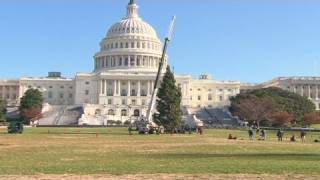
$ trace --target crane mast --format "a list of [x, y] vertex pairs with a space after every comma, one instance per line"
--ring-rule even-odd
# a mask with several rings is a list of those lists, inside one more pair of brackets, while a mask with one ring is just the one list
[[152, 116], [155, 106], [156, 98], [158, 90], [160, 83], [160, 78], [163, 71], [163, 67], [166, 56], [167, 49], [168, 45], [171, 40], [173, 36], [175, 25], [176, 18], [174, 15], [170, 24], [169, 31], [164, 43], [162, 54], [159, 64], [158, 70], [154, 85], [151, 98], [151, 101], [150, 101], [147, 113], [147, 120], [148, 122], [152, 122]]

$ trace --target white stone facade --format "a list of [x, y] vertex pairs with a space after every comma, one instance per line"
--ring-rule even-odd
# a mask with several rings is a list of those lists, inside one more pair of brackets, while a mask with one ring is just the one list
[[9, 105], [13, 106], [19, 103], [20, 86], [19, 81], [20, 80], [0, 80], [0, 99], [1, 99], [5, 100], [8, 104]]
[[[51, 73], [48, 77], [42, 78], [22, 78], [14, 82], [17, 89], [11, 89], [11, 96], [16, 93], [15, 99], [17, 103], [27, 89], [33, 88], [38, 89], [42, 92], [46, 103], [53, 105], [83, 105], [84, 109], [84, 114], [80, 121], [85, 124], [87, 119], [91, 119], [90, 123], [101, 125], [102, 119], [126, 121], [132, 116], [146, 115], [147, 110], [151, 97], [162, 52], [162, 44], [153, 27], [141, 19], [138, 14], [138, 6], [131, 0], [127, 8], [127, 14], [121, 21], [114, 24], [108, 31], [106, 36], [100, 43], [100, 51], [95, 54], [94, 59], [94, 70], [90, 73], [78, 73], [74, 79], [63, 78], [60, 74]], [[182, 89], [182, 106], [191, 107], [219, 107], [229, 105], [229, 96], [234, 96], [240, 92], [240, 82], [232, 81], [217, 81], [212, 79], [206, 75], [202, 75], [199, 79], [195, 80], [189, 75], [175, 75], [177, 84]], [[8, 86], [12, 81], [0, 81], [0, 96], [1, 94], [1, 86]], [[168, 65], [168, 56], [165, 57], [164, 68]], [[91, 120], [96, 118], [96, 123]]]
[[320, 110], [320, 77], [279, 77], [267, 82], [260, 85], [260, 87], [264, 88], [271, 87], [276, 87], [296, 93], [309, 99], [315, 104], [317, 110]]

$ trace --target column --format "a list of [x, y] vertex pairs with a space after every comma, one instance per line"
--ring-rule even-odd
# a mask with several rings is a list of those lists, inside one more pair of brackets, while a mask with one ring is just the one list
[[150, 81], [148, 79], [147, 84], [147, 96], [150, 96], [150, 91], [151, 87], [150, 89], [151, 84], [150, 86]]
[[118, 95], [116, 94], [117, 90], [117, 83], [116, 85], [117, 81], [115, 79], [114, 82], [114, 89], [113, 96], [114, 96]]
[[134, 66], [137, 67], [137, 55], [135, 55], [134, 58]]
[[131, 83], [129, 79], [128, 84], [128, 89], [127, 96], [131, 96]]
[[141, 95], [141, 81], [139, 79], [138, 84], [138, 89], [137, 96], [140, 97]]
[[131, 67], [131, 58], [129, 54], [128, 57], [128, 67]]
[[103, 85], [104, 80], [100, 80], [100, 96], [105, 93], [103, 92], [104, 88], [103, 86], [104, 84]]
[[104, 84], [104, 95], [107, 96], [107, 80], [103, 80]]
[[120, 97], [121, 93], [121, 82], [122, 81], [118, 80], [118, 94]]
[[153, 93], [154, 89], [154, 81], [151, 81], [151, 95]]
[[303, 85], [301, 85], [300, 90], [301, 90], [300, 95], [303, 96], [304, 94], [304, 89]]
[[308, 98], [311, 99], [311, 85], [308, 85]]
[[121, 62], [122, 60], [121, 65], [124, 66], [125, 66], [125, 61], [124, 56], [121, 56]]
[[318, 90], [319, 86], [317, 84], [315, 88], [316, 88], [316, 100], [320, 99], [319, 98], [319, 88]]
[[293, 92], [296, 93], [296, 86], [294, 84], [293, 88]]

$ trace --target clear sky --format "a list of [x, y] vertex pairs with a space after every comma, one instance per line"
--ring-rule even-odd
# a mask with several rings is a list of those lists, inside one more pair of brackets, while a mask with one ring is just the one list
[[[139, 6], [140, 15], [157, 30], [159, 36], [162, 40], [167, 32], [172, 14], [177, 16], [177, 25], [174, 39], [169, 49], [170, 62], [176, 73], [185, 74], [191, 74], [195, 77], [202, 73], [209, 73], [217, 80], [239, 80], [243, 82], [262, 82], [278, 76], [314, 76], [320, 74], [320, 1], [303, 0], [182, 0], [137, 0]], [[99, 49], [99, 43], [106, 34], [108, 28], [123, 17], [126, 12], [126, 6], [129, 0], [1, 0], [0, 5], [0, 79], [7, 78], [18, 78], [22, 76], [46, 76], [48, 71], [61, 71], [66, 77], [74, 77], [76, 72], [91, 72], [93, 68], [93, 56]]]

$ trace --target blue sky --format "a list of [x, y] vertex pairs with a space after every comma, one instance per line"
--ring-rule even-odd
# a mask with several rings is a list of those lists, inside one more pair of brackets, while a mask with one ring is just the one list
[[[177, 16], [177, 25], [174, 39], [169, 49], [170, 62], [176, 73], [185, 74], [191, 74], [195, 77], [202, 73], [209, 73], [217, 80], [239, 80], [243, 82], [262, 82], [278, 76], [315, 76], [320, 74], [320, 1], [298, 0], [213, 0], [137, 0], [140, 10], [140, 15], [156, 29], [160, 38], [163, 39], [167, 32], [172, 14]], [[1, 0], [0, 5], [0, 79], [7, 78], [17, 78], [23, 76], [46, 76], [48, 71], [61, 71], [65, 76], [72, 77], [78, 72], [91, 72], [93, 68], [93, 56], [99, 49], [99, 43], [106, 34], [109, 27], [124, 16], [126, 12], [125, 8], [129, 0], [9, 0]]]

